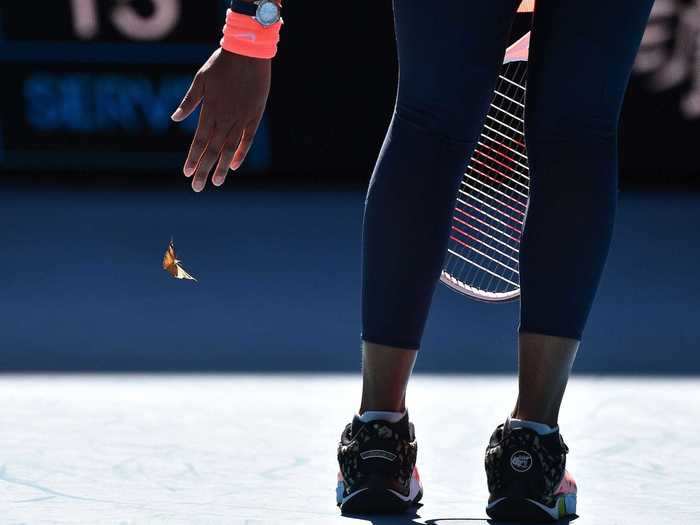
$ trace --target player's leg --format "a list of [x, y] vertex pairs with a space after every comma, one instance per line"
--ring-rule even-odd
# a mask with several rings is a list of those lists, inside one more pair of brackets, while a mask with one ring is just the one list
[[557, 337], [542, 334], [523, 333], [519, 335], [519, 357], [518, 361], [519, 379], [519, 394], [512, 416], [519, 419], [541, 422], [553, 427], [557, 427], [559, 411], [572, 366], [580, 343], [579, 339]]
[[369, 343], [363, 343], [362, 361], [362, 395], [359, 413], [362, 414], [367, 411], [405, 412], [405, 397], [407, 385], [417, 356], [417, 350], [410, 350]]
[[366, 201], [363, 234], [363, 341], [399, 348], [418, 349], [435, 286], [438, 280], [444, 259], [457, 189], [485, 117], [502, 59], [517, 1], [475, 2], [449, 0], [438, 3], [396, 0], [394, 4], [399, 64], [399, 83], [395, 112], [371, 180]]
[[530, 53], [526, 113], [526, 133], [531, 179], [530, 201], [520, 255], [521, 302], [519, 396], [512, 420], [497, 429], [487, 451], [486, 463], [490, 489], [489, 514], [498, 519], [555, 518], [575, 512], [575, 483], [565, 472], [566, 447], [558, 434], [557, 417], [573, 360], [596, 292], [609, 247], [617, 197], [617, 123], [625, 89], [653, 0], [621, 0], [604, 5], [576, 0], [542, 0], [537, 3]]
[[337, 498], [344, 511], [396, 510], [410, 505], [421, 491], [415, 471], [415, 438], [403, 405], [403, 397], [443, 261], [457, 189], [486, 113], [502, 59], [517, 0], [490, 2], [466, 2], [462, 0], [444, 0], [438, 3], [394, 0], [399, 66], [399, 85], [394, 115], [371, 180], [366, 202], [363, 236], [363, 320], [364, 388], [361, 413], [345, 431], [338, 451], [342, 474]]

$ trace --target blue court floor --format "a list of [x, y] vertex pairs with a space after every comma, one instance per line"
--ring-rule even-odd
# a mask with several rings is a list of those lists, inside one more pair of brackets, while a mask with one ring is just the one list
[[[362, 191], [232, 191], [195, 193], [184, 190], [173, 192], [3, 190], [0, 194], [0, 309], [2, 370], [175, 371], [355, 371], [359, 363], [360, 237], [363, 197]], [[700, 194], [623, 192], [612, 253], [575, 371], [593, 373], [700, 374], [698, 324], [700, 317]], [[511, 372], [515, 369], [514, 344], [518, 305], [476, 304], [441, 286], [437, 293], [417, 370], [425, 372]], [[196, 283], [172, 280], [161, 268], [162, 255], [172, 235], [185, 268], [200, 280]]]

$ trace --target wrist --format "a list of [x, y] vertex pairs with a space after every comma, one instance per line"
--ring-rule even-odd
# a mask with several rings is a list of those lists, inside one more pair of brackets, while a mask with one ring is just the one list
[[263, 58], [248, 56], [239, 52], [232, 51], [226, 50], [223, 46], [219, 48], [220, 50], [220, 54], [224, 63], [228, 65], [239, 64], [243, 63], [253, 65], [263, 63], [271, 62], [271, 58]]

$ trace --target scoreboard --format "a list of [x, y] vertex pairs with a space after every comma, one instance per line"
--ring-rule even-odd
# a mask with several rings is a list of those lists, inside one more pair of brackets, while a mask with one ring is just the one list
[[[177, 167], [184, 159], [189, 141], [196, 126], [196, 115], [179, 125], [172, 123], [169, 118], [186, 91], [195, 72], [217, 45], [227, 1], [150, 0], [136, 1], [112, 0], [63, 0], [48, 2], [6, 2], [0, 9], [0, 65], [2, 69], [2, 100], [0, 110], [0, 168], [15, 170], [71, 170], [75, 169], [134, 170], [168, 169]], [[248, 169], [265, 169], [269, 159], [266, 125], [264, 121], [247, 164]]]

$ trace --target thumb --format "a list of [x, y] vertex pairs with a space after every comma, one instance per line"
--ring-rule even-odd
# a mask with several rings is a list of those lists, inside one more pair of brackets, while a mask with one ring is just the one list
[[183, 99], [179, 106], [171, 116], [171, 119], [176, 122], [180, 122], [187, 118], [197, 107], [203, 98], [202, 89], [202, 83], [198, 74], [194, 79]]

